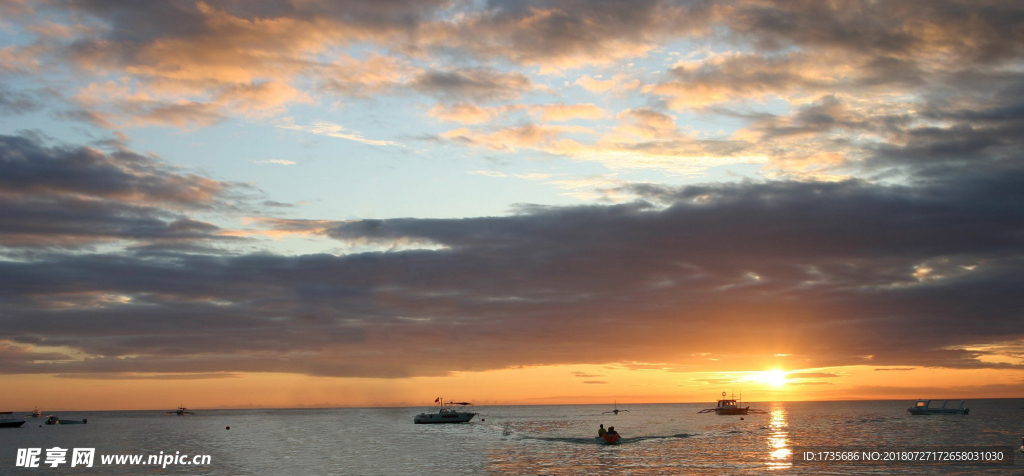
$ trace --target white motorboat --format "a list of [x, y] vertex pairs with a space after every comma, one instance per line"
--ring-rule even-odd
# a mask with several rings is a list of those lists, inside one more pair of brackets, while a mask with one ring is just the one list
[[179, 406], [177, 410], [164, 412], [165, 414], [170, 415], [184, 416], [187, 415], [195, 415], [195, 413], [190, 411], [185, 407]]
[[438, 411], [431, 413], [421, 413], [414, 418], [414, 423], [419, 424], [442, 423], [459, 423], [468, 422], [479, 413], [464, 411], [459, 411], [451, 407], [454, 406], [471, 406], [473, 403], [465, 402], [444, 402], [442, 398], [438, 397], [435, 401], [438, 405]]
[[13, 412], [0, 412], [0, 428], [17, 428], [22, 426], [25, 422], [25, 420], [16, 418], [13, 416]]
[[947, 407], [948, 400], [944, 400], [941, 407], [931, 407], [931, 400], [919, 399], [913, 407], [908, 408], [908, 412], [913, 415], [927, 415], [950, 414], [961, 414], [965, 415], [969, 413], [969, 408], [965, 408], [965, 401], [962, 399], [958, 407]]

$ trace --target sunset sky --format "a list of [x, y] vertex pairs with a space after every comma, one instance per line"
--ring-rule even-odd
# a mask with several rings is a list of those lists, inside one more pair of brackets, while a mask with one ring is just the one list
[[1020, 1], [462, 1], [176, 0], [139, 2], [0, 0], [0, 409], [141, 409], [175, 407], [430, 405], [437, 395], [492, 404], [712, 401], [724, 390], [754, 401], [1014, 397], [1024, 396], [1024, 8]]

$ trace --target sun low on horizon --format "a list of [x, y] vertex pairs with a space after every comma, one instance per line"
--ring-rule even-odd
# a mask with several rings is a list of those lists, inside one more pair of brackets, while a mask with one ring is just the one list
[[0, 0], [0, 360], [5, 408], [98, 409], [427, 406], [439, 395], [497, 405], [715, 402], [725, 391], [751, 401], [1020, 397], [1024, 392], [1024, 159], [1024, 54], [1019, 3], [938, 1], [909, 7], [899, 2], [652, 1], [419, 2], [236, 1], [68, 2]]

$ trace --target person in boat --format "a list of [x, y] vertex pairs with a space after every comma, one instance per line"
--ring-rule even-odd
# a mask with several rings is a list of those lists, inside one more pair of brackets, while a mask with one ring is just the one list
[[619, 434], [615, 431], [614, 427], [609, 427], [606, 434], [602, 438], [609, 443], [613, 443], [617, 442], [620, 438]]
[[603, 438], [607, 432], [604, 427], [603, 424], [600, 424], [598, 432], [598, 437], [599, 437]]

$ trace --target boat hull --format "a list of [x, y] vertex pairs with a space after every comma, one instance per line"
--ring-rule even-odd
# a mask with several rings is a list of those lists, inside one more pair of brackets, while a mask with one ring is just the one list
[[750, 407], [744, 407], [742, 408], [720, 408], [715, 410], [716, 415], [747, 415]]
[[468, 422], [474, 418], [478, 413], [466, 412], [449, 412], [447, 413], [424, 413], [417, 415], [414, 419], [414, 423], [419, 424], [432, 424], [455, 423], [463, 423]]
[[969, 409], [918, 409], [912, 408], [907, 411], [913, 415], [946, 415], [961, 414], [965, 415], [969, 414]]
[[16, 428], [20, 427], [26, 423], [24, 420], [2, 420], [0, 423], [0, 428]]

